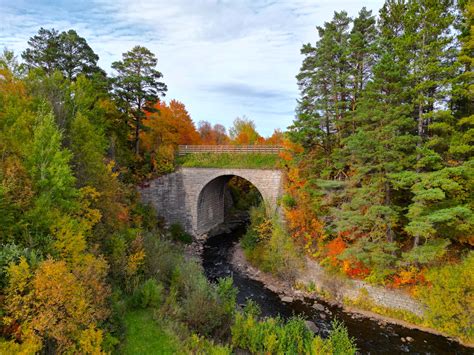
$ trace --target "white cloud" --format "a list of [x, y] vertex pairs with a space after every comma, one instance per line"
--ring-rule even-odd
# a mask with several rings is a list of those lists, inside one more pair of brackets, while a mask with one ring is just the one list
[[303, 43], [316, 41], [315, 26], [330, 20], [334, 11], [346, 9], [353, 17], [363, 5], [375, 11], [383, 4], [382, 0], [363, 1], [335, 0], [331, 2], [306, 0], [284, 1], [209, 1], [196, 1], [188, 0], [160, 1], [140, 0], [52, 1], [0, 0], [0, 11], [2, 18], [0, 25], [0, 47], [6, 46], [18, 53], [25, 49], [27, 40], [41, 27], [63, 30], [73, 28], [82, 36], [86, 38], [91, 46], [100, 56], [100, 65], [109, 72], [111, 62], [120, 59], [122, 53], [137, 44], [144, 45], [158, 55], [159, 65], [169, 89], [167, 97], [181, 100], [187, 107], [195, 121], [205, 120], [230, 126], [236, 116], [246, 115], [255, 121], [259, 130], [266, 135], [270, 135], [274, 128], [285, 128], [291, 123], [298, 93], [295, 78], [302, 60], [299, 51]]

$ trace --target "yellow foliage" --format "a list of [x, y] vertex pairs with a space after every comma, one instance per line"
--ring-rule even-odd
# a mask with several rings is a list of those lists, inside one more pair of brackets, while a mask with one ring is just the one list
[[81, 221], [83, 225], [87, 231], [91, 230], [101, 219], [102, 216], [99, 210], [91, 207], [93, 203], [96, 203], [99, 198], [102, 194], [98, 192], [94, 187], [86, 186], [80, 189], [81, 201], [80, 199], [81, 206], [80, 211]]
[[140, 250], [136, 252], [129, 255], [128, 258], [127, 263], [127, 267], [126, 271], [129, 276], [135, 275], [140, 267], [144, 262], [145, 256], [145, 252], [144, 250]]
[[[57, 342], [59, 352], [74, 348], [79, 340], [83, 330], [92, 327], [108, 315], [106, 304], [106, 299], [110, 293], [105, 283], [107, 265], [104, 260], [95, 258], [92, 254], [87, 254], [75, 268], [71, 268], [65, 261], [57, 261], [49, 259], [41, 263], [33, 275], [30, 267], [23, 257], [17, 265], [10, 265], [8, 269], [9, 275], [9, 284], [6, 290], [4, 325], [19, 324], [17, 338], [30, 344], [30, 348], [39, 345], [41, 338], [52, 338]], [[97, 345], [97, 340], [92, 343]]]
[[24, 337], [24, 341], [20, 344], [16, 342], [12, 341], [6, 341], [0, 340], [0, 354], [4, 354], [27, 355], [31, 355], [39, 353], [42, 348], [42, 343], [39, 337], [35, 336]]
[[6, 296], [5, 301], [6, 308], [8, 311], [7, 315], [3, 318], [3, 323], [7, 325], [12, 324], [15, 320], [19, 319], [29, 322], [33, 317], [33, 311], [28, 307], [24, 307], [25, 304], [31, 304], [33, 297], [33, 295], [29, 293], [29, 284], [32, 277], [32, 273], [29, 265], [24, 257], [21, 257], [19, 264], [10, 264], [7, 270], [9, 277], [9, 283], [5, 291]]
[[59, 216], [55, 224], [51, 227], [51, 231], [56, 240], [55, 239], [54, 245], [55, 249], [60, 253], [61, 257], [71, 262], [78, 262], [83, 257], [86, 246], [86, 241], [84, 235], [84, 229], [88, 229], [88, 226], [81, 225], [79, 222], [67, 216]]
[[103, 338], [103, 332], [99, 329], [98, 331], [94, 326], [90, 325], [87, 329], [83, 330], [79, 338], [79, 345], [81, 354], [89, 354], [93, 355], [106, 354], [101, 349]]

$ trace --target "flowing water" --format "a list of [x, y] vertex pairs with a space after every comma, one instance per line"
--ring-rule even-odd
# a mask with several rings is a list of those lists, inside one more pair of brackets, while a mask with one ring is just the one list
[[[238, 289], [237, 303], [243, 304], [250, 298], [260, 305], [263, 316], [276, 316], [289, 317], [293, 315], [300, 315], [316, 324], [319, 330], [319, 335], [326, 337], [331, 327], [331, 319], [336, 318], [343, 321], [348, 330], [350, 336], [354, 338], [360, 352], [366, 354], [399, 354], [403, 353], [420, 354], [474, 354], [474, 349], [462, 346], [458, 343], [447, 338], [418, 330], [406, 328], [400, 325], [390, 324], [381, 325], [379, 321], [345, 312], [340, 307], [331, 305], [321, 300], [317, 300], [318, 310], [313, 307], [315, 301], [308, 299], [303, 301], [298, 300], [288, 303], [281, 301], [279, 295], [267, 289], [261, 282], [251, 279], [232, 267], [230, 260], [232, 250], [245, 230], [243, 227], [231, 233], [218, 235], [208, 239], [204, 245], [203, 258], [203, 265], [207, 276], [212, 282], [221, 277], [233, 276], [234, 284]], [[411, 337], [414, 341], [401, 341], [407, 337]]]

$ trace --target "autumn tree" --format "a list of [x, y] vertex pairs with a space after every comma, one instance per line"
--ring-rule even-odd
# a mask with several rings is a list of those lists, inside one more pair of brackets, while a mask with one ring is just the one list
[[191, 145], [200, 143], [200, 138], [195, 126], [184, 104], [176, 100], [171, 100], [168, 106], [173, 119], [172, 123], [174, 125], [178, 135], [178, 144], [187, 144]]
[[145, 116], [145, 111], [151, 112], [155, 110], [153, 106], [159, 99], [159, 97], [164, 95], [167, 90], [166, 85], [160, 81], [163, 75], [156, 68], [157, 64], [157, 60], [154, 54], [145, 47], [137, 46], [122, 55], [122, 60], [112, 63], [112, 68], [116, 70], [116, 74], [112, 81], [116, 100], [128, 119], [126, 120], [131, 120], [134, 126], [134, 151], [138, 157], [140, 150], [140, 131], [142, 127], [142, 120]]
[[229, 133], [230, 137], [235, 144], [256, 144], [260, 136], [256, 130], [255, 122], [244, 116], [242, 118], [238, 117], [233, 121], [233, 126], [229, 129]]
[[155, 104], [152, 111], [146, 111], [146, 117], [143, 121], [143, 129], [140, 136], [142, 143], [142, 147], [146, 157], [150, 157], [151, 171], [161, 173], [169, 171], [173, 168], [173, 164], [175, 152], [179, 144], [198, 144], [200, 141], [200, 137], [188, 112], [183, 104], [176, 100], [172, 100], [167, 105], [163, 100]]
[[206, 121], [200, 121], [198, 124], [198, 132], [200, 136], [201, 143], [207, 145], [219, 145], [228, 144], [229, 138], [227, 134], [226, 129], [223, 125], [219, 124], [215, 124], [214, 126], [210, 123]]
[[279, 129], [275, 129], [271, 136], [266, 139], [264, 143], [266, 144], [273, 145], [280, 145], [283, 143], [284, 137], [284, 133]]

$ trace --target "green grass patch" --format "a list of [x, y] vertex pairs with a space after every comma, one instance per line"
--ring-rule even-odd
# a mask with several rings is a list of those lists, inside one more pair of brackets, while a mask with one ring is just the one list
[[127, 312], [124, 318], [126, 330], [126, 338], [121, 353], [126, 354], [173, 354], [180, 353], [182, 349], [178, 339], [162, 328], [159, 325], [153, 318], [151, 309], [143, 309], [141, 310], [132, 310]]
[[214, 168], [237, 168], [260, 169], [274, 169], [279, 167], [279, 156], [275, 154], [261, 154], [255, 153], [249, 154], [235, 153], [237, 154], [223, 153], [219, 154], [213, 153], [198, 153], [196, 154], [188, 154], [184, 156], [177, 157], [176, 166], [189, 167]]

